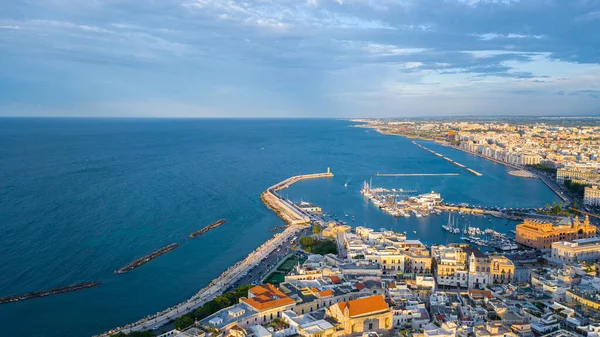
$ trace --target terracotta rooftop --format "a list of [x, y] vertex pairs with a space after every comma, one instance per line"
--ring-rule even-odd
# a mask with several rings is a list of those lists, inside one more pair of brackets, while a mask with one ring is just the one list
[[248, 290], [249, 294], [253, 295], [253, 297], [247, 298], [241, 298], [242, 301], [260, 311], [279, 307], [294, 304], [295, 302], [294, 300], [286, 295], [280, 290], [274, 286], [270, 284], [256, 286]]
[[352, 317], [360, 316], [377, 313], [389, 310], [389, 308], [382, 296], [376, 295], [369, 297], [361, 298], [346, 302], [342, 302], [337, 304], [343, 313], [348, 306], [349, 312], [349, 316]]
[[329, 290], [326, 290], [319, 292], [320, 297], [324, 297], [333, 296], [334, 294], [334, 293], [331, 289], [327, 289]]
[[336, 284], [340, 284], [341, 283], [341, 279], [337, 276], [331, 276], [329, 277], [332, 282], [332, 283]]
[[493, 294], [488, 290], [484, 290], [473, 289], [469, 290], [468, 291], [470, 296], [474, 298], [490, 298], [488, 299], [494, 298]]
[[355, 283], [354, 286], [356, 289], [360, 291], [361, 290], [365, 288], [366, 286], [364, 284], [360, 283]]

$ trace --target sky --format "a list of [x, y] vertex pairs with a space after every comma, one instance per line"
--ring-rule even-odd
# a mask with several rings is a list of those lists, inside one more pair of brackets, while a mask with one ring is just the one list
[[481, 115], [566, 115], [600, 114], [600, 0], [195, 0], [3, 0], [0, 11], [0, 116], [165, 117], [383, 117]]

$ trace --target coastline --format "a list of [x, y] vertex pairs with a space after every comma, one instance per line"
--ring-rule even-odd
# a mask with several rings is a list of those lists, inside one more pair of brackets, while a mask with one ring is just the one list
[[[365, 128], [372, 129], [381, 134], [386, 135], [392, 136], [403, 137], [409, 139], [417, 139], [427, 141], [432, 141], [442, 146], [447, 147], [467, 153], [495, 163], [500, 164], [512, 168], [520, 170], [525, 170], [530, 172], [523, 167], [504, 162], [496, 159], [481, 155], [481, 154], [456, 147], [435, 139], [429, 139], [421, 137], [413, 137], [406, 135], [397, 134], [383, 131], [379, 130], [379, 128], [365, 124], [364, 126], [356, 125], [356, 127], [360, 127]], [[536, 174], [532, 173], [549, 188], [561, 199], [567, 203], [571, 205], [571, 200], [565, 196], [563, 192], [554, 187], [552, 184], [542, 177]]]
[[[275, 192], [301, 180], [334, 176], [328, 169], [328, 173], [320, 173], [290, 177], [281, 182], [270, 187], [261, 194], [261, 199], [266, 206], [277, 214], [288, 225], [282, 233], [276, 233], [244, 258], [228, 268], [208, 284], [187, 300], [152, 315], [147, 316], [133, 323], [112, 329], [96, 336], [109, 336], [121, 332], [126, 333], [160, 327], [183, 315], [193, 311], [207, 302], [222, 294], [233, 284], [243, 277], [248, 270], [265, 257], [272, 253], [279, 245], [288, 240], [302, 230], [310, 227], [310, 218], [292, 205], [278, 196]], [[294, 219], [294, 215], [306, 221], [300, 221]]]

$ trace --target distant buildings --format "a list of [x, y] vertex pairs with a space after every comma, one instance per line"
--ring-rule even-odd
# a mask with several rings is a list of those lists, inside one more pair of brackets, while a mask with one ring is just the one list
[[588, 238], [596, 236], [596, 226], [590, 224], [588, 216], [585, 219], [582, 225], [576, 216], [570, 225], [568, 219], [557, 224], [543, 222], [536, 220], [526, 219], [523, 223], [516, 226], [516, 241], [521, 244], [534, 248], [545, 249], [551, 248], [553, 242]]

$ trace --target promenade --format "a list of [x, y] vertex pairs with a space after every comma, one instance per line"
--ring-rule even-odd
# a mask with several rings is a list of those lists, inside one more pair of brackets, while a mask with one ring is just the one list
[[180, 316], [191, 312], [216, 297], [221, 295], [229, 288], [233, 286], [245, 276], [259, 262], [271, 254], [284, 243], [289, 241], [301, 231], [310, 227], [310, 217], [288, 201], [278, 196], [276, 192], [301, 180], [328, 177], [334, 176], [329, 170], [325, 173], [302, 175], [292, 177], [270, 187], [260, 196], [269, 208], [273, 210], [285, 221], [290, 225], [282, 233], [278, 233], [257, 248], [242, 260], [231, 266], [207, 285], [186, 301], [130, 324], [107, 331], [99, 336], [107, 336], [121, 332], [128, 333], [143, 330], [154, 329], [166, 324]]

